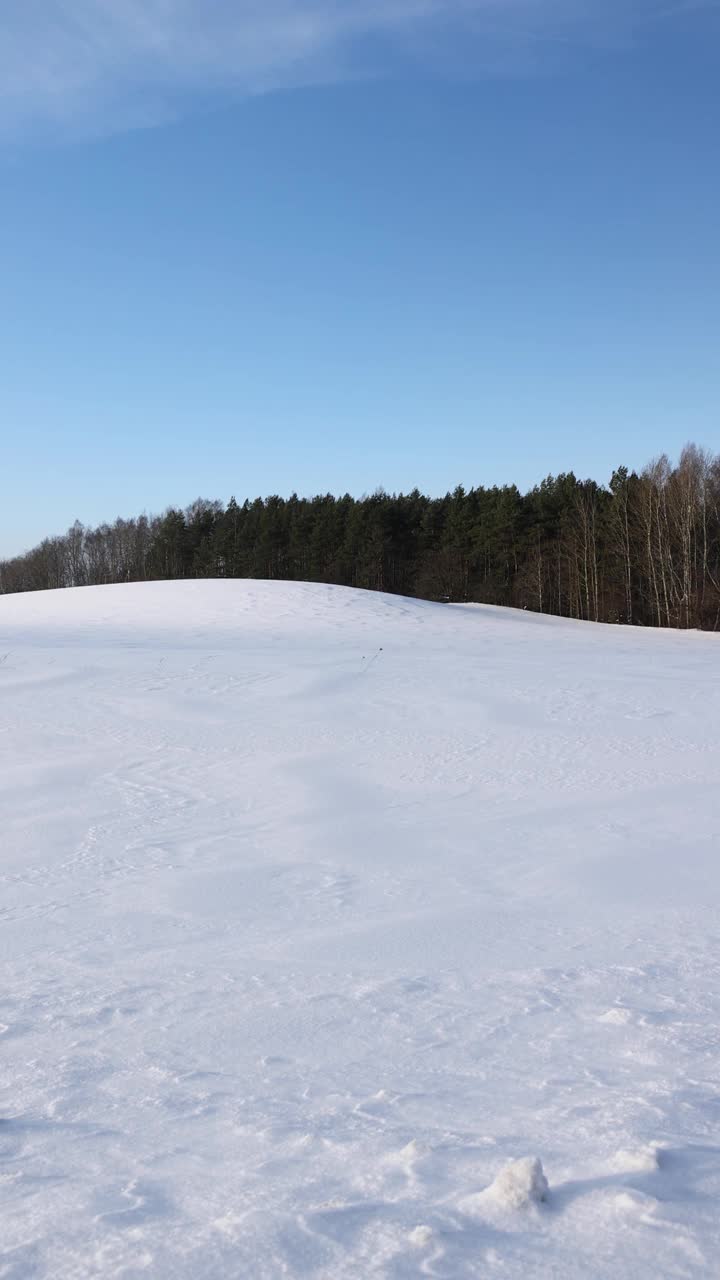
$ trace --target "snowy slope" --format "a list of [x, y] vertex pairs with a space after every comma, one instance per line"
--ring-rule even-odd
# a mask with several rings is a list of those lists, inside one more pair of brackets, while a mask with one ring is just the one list
[[[0, 1279], [221, 1278], [587, 1277], [640, 1280], [720, 1274], [720, 638], [603, 628], [478, 607], [445, 607], [329, 587], [273, 583], [199, 582], [134, 585], [0, 598], [0, 940], [4, 979], [0, 993]], [[539, 1157], [550, 1189], [532, 1161], [503, 1174], [507, 1162]]]

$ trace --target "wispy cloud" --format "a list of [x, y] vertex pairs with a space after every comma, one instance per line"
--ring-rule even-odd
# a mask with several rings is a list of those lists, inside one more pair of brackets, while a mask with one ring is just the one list
[[709, 0], [575, 0], [4, 0], [0, 14], [0, 132], [11, 135], [36, 127], [87, 132], [103, 132], [167, 119], [191, 108], [197, 100], [338, 79], [373, 69], [366, 53], [370, 42], [377, 58], [382, 47], [430, 58], [437, 38], [471, 51], [479, 70], [492, 63], [501, 47], [506, 59], [531, 47], [538, 58], [542, 46], [560, 46], [628, 34], [635, 24], [714, 3]]

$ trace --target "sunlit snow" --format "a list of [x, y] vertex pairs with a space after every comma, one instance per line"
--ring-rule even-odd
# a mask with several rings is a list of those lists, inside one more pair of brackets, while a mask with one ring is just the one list
[[0, 938], [4, 978], [0, 995], [0, 1278], [223, 1280], [527, 1277], [645, 1280], [716, 1275], [720, 1239], [720, 637], [595, 626], [482, 607], [443, 606], [325, 586], [232, 581], [128, 585], [0, 598]]

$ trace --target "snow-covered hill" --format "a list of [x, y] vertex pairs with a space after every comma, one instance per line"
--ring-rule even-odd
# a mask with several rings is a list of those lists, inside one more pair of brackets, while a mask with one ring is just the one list
[[0, 599], [0, 944], [4, 971], [0, 1007], [0, 1276], [5, 1280], [151, 1277], [172, 1280], [536, 1277], [651, 1280], [717, 1275], [720, 1235], [720, 638], [603, 628], [478, 607], [452, 608], [328, 587], [273, 583], [205, 582], [131, 585]]

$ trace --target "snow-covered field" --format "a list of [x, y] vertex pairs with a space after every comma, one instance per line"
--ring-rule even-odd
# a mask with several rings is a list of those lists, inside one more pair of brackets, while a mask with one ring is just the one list
[[318, 585], [198, 582], [132, 585], [0, 599], [0, 948], [0, 1277], [5, 1280], [157, 1277], [164, 1280], [534, 1277], [646, 1280], [720, 1275], [720, 637], [595, 627], [487, 608], [439, 606]]

